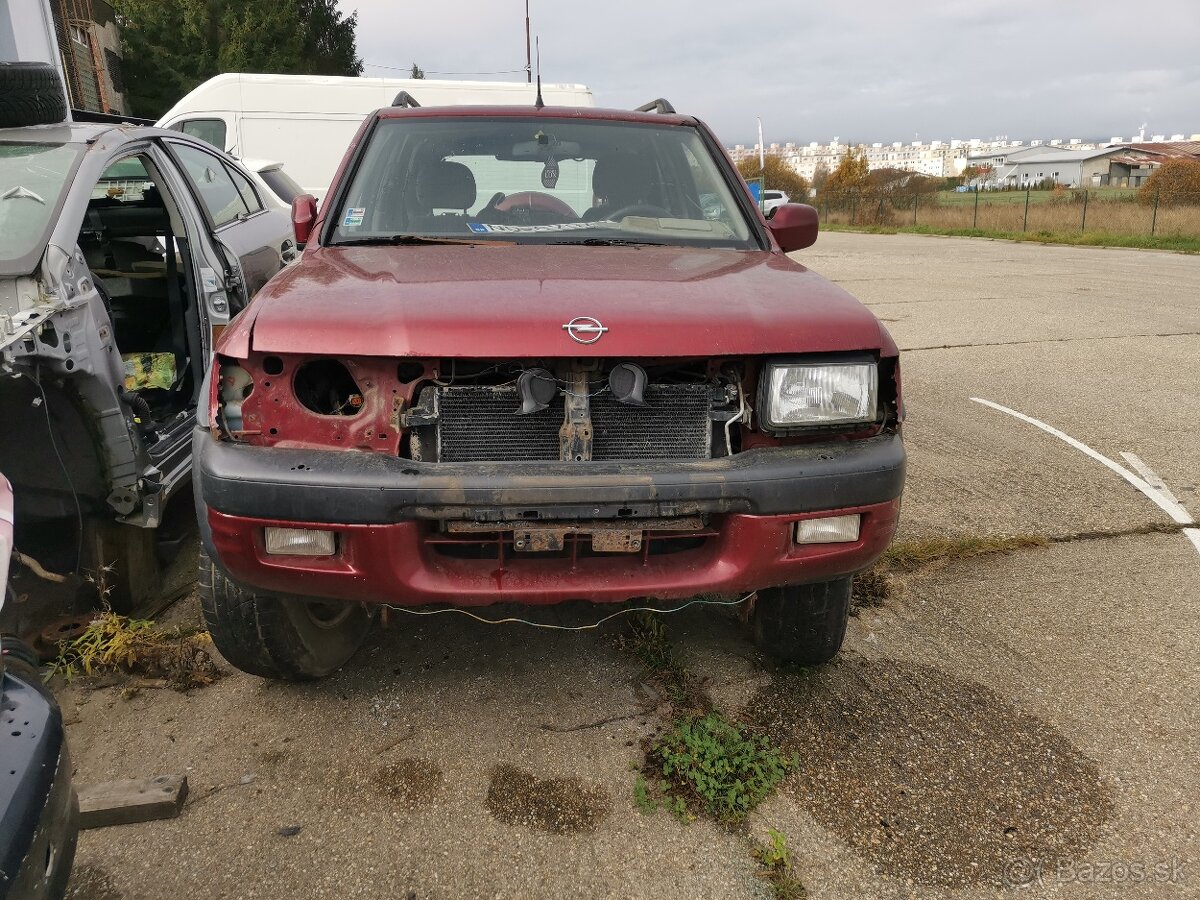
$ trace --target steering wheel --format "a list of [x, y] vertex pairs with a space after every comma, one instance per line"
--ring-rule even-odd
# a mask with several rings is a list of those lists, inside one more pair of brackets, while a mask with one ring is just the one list
[[497, 211], [501, 202], [505, 200], [506, 195], [502, 192], [496, 192], [491, 198], [485, 206], [481, 209], [477, 215], [482, 215], [490, 211]]
[[641, 203], [626, 206], [606, 215], [604, 218], [617, 221], [631, 215], [639, 215], [651, 217], [660, 217], [673, 218], [674, 214], [665, 208], [651, 204]]
[[511, 194], [503, 198], [501, 202], [496, 203], [496, 210], [503, 212], [511, 212], [519, 208], [554, 214], [565, 217], [571, 220], [575, 219], [576, 215], [573, 209], [561, 199], [545, 193], [533, 191], [525, 191]]

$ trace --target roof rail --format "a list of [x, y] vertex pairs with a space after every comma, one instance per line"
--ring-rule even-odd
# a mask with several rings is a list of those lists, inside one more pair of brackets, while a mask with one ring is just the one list
[[675, 114], [676, 110], [669, 101], [663, 98], [658, 98], [637, 108], [638, 112], [656, 112], [662, 114]]
[[391, 105], [392, 107], [411, 108], [419, 108], [420, 104], [409, 92], [402, 90], [394, 98]]
[[122, 114], [107, 114], [88, 110], [72, 108], [70, 117], [73, 121], [82, 122], [121, 125], [148, 126], [152, 127], [156, 124], [155, 120], [130, 116]]

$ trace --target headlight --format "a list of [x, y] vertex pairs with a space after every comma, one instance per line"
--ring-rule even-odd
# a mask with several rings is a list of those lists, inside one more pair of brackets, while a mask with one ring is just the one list
[[782, 429], [812, 425], [850, 424], [872, 422], [876, 417], [878, 389], [878, 374], [875, 362], [850, 362], [829, 364], [769, 364], [766, 369], [766, 392], [762, 403], [761, 420], [768, 429]]

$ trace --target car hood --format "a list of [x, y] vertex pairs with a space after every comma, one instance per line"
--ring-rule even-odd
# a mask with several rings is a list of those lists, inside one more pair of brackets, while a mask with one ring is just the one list
[[[683, 248], [478, 244], [474, 245], [311, 248], [298, 264], [274, 277], [226, 334], [220, 351], [242, 357], [247, 351], [376, 356], [508, 358], [569, 357], [677, 357], [882, 349], [890, 356], [895, 346], [873, 314], [840, 288], [777, 252]], [[577, 317], [593, 317], [607, 329], [593, 344], [574, 341], [563, 326]]]

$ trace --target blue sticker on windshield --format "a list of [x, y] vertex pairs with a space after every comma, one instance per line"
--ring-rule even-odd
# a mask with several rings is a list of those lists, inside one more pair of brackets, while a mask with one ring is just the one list
[[365, 208], [347, 208], [345, 216], [342, 225], [344, 227], [362, 226], [365, 216]]
[[466, 223], [472, 232], [480, 234], [486, 233], [490, 230], [488, 226], [484, 224], [475, 222]]

